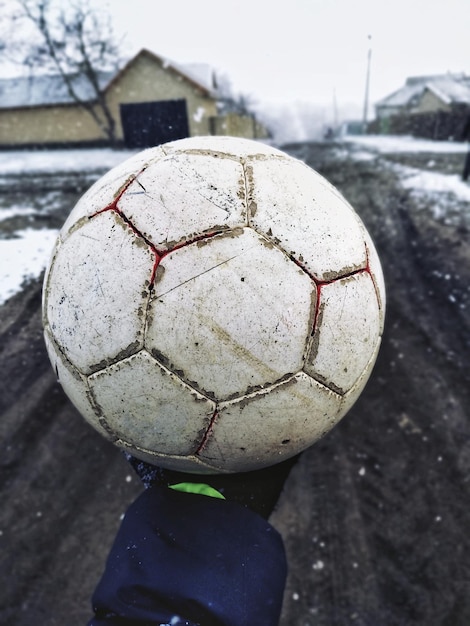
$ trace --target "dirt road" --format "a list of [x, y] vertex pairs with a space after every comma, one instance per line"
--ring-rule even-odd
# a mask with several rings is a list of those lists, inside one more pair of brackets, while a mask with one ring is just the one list
[[[352, 203], [370, 230], [382, 260], [387, 285], [388, 305], [386, 331], [376, 367], [366, 390], [345, 420], [322, 441], [303, 454], [291, 473], [272, 520], [284, 537], [291, 565], [284, 603], [282, 626], [468, 626], [470, 622], [470, 379], [470, 237], [465, 215], [457, 206], [451, 223], [433, 217], [433, 207], [400, 186], [396, 168], [383, 157], [365, 160], [351, 159], [351, 147], [328, 144], [298, 144], [287, 149], [325, 175]], [[2, 443], [0, 489], [3, 505], [0, 510], [0, 625], [5, 626], [83, 626], [90, 616], [89, 597], [98, 579], [122, 512], [141, 489], [120, 453], [93, 432], [71, 406], [56, 383], [43, 346], [40, 313], [41, 284], [35, 282], [0, 308], [0, 433]], [[43, 219], [54, 226], [62, 220], [88, 180], [54, 177], [29, 181], [41, 193], [60, 194], [59, 210]], [[0, 185], [0, 201], [7, 202], [24, 191], [24, 181], [9, 181], [9, 185]], [[430, 159], [396, 154], [394, 161], [426, 167]], [[433, 167], [449, 173], [461, 165], [445, 155]]]

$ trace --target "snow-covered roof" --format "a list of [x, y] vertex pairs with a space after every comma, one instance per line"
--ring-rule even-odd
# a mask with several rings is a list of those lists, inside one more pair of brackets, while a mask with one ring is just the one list
[[171, 62], [169, 64], [182, 74], [193, 80], [195, 82], [202, 86], [209, 91], [214, 90], [214, 74], [213, 69], [209, 64], [201, 63], [183, 63], [183, 64]]
[[[0, 79], [0, 109], [58, 105], [75, 103], [61, 75], [39, 74], [34, 75]], [[117, 72], [103, 72], [98, 75], [101, 90], [106, 89], [127, 67], [139, 54], [146, 54], [154, 58], [166, 68], [170, 69], [182, 76], [201, 89], [209, 93], [213, 92], [213, 71], [209, 65], [199, 63], [177, 64], [146, 50], [141, 50], [136, 56], [131, 59]], [[74, 89], [81, 101], [91, 101], [97, 98], [90, 83], [84, 75], [77, 75], [72, 78]]]
[[411, 104], [421, 96], [425, 90], [431, 90], [439, 99], [448, 104], [456, 103], [470, 104], [470, 83], [469, 78], [463, 74], [455, 75], [451, 74], [433, 76], [413, 77], [408, 78], [404, 86], [378, 102], [376, 106], [383, 107], [403, 107]]
[[406, 84], [405, 86], [401, 88], [377, 102], [377, 106], [384, 106], [397, 107], [404, 106], [410, 102], [413, 98], [422, 93], [423, 89], [423, 84], [418, 84], [410, 85]]
[[470, 104], [470, 87], [462, 82], [447, 77], [443, 79], [432, 82], [426, 83], [426, 88], [430, 90], [434, 93], [444, 102], [449, 104], [454, 103], [459, 103]]
[[[64, 81], [60, 75], [43, 74], [43, 75], [22, 76], [4, 79], [0, 79], [0, 108], [10, 108], [29, 107], [59, 104], [68, 104], [74, 101], [71, 96]], [[88, 80], [82, 75], [77, 75], [72, 78], [73, 87], [81, 101], [90, 101], [96, 97]], [[107, 71], [98, 75], [100, 87], [104, 89], [115, 74]]]

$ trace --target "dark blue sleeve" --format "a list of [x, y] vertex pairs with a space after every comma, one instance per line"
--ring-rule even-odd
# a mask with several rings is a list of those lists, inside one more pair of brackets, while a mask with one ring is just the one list
[[278, 626], [287, 569], [283, 542], [278, 532], [261, 516], [235, 503], [206, 496], [179, 492], [163, 487], [153, 487], [143, 492], [127, 511], [110, 552], [103, 575], [92, 598], [94, 617], [87, 626], [155, 626], [159, 624], [215, 626]]

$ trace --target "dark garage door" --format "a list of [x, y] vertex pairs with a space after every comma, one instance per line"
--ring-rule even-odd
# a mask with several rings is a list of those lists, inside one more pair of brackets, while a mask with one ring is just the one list
[[127, 147], [132, 148], [144, 148], [179, 139], [189, 137], [189, 130], [186, 103], [184, 99], [162, 101], [125, 104], [120, 105], [121, 120], [124, 134], [124, 140]]

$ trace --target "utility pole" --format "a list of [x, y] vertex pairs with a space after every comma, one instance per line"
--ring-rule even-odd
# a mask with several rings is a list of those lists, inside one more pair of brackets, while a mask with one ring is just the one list
[[370, 73], [371, 57], [372, 52], [371, 47], [371, 35], [368, 35], [369, 44], [367, 58], [367, 62], [366, 81], [364, 102], [363, 117], [363, 133], [365, 134], [367, 131], [367, 123], [369, 100]]
[[336, 93], [336, 89], [334, 87], [333, 92], [333, 128], [334, 132], [337, 132], [338, 122], [338, 110]]

